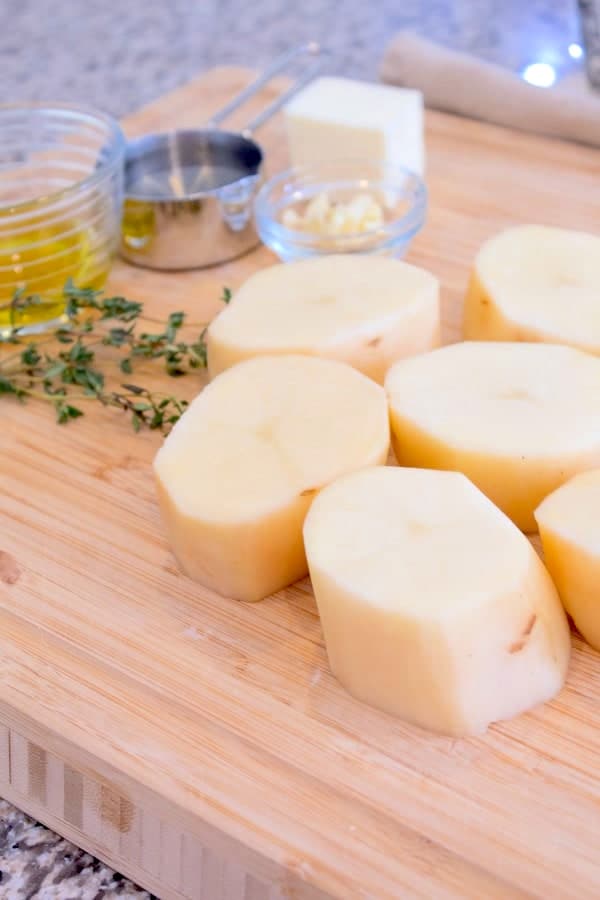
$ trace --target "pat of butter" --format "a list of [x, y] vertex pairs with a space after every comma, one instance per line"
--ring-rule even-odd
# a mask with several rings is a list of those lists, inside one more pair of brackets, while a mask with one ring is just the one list
[[423, 95], [418, 91], [333, 77], [323, 77], [314, 80], [286, 105], [285, 115], [291, 158], [294, 165], [316, 164], [344, 158], [377, 160], [406, 167], [420, 174], [424, 171]]

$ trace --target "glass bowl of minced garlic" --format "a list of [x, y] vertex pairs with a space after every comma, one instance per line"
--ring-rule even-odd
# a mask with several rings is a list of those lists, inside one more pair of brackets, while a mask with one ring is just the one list
[[292, 168], [271, 178], [261, 189], [255, 201], [255, 218], [257, 230], [263, 242], [285, 262], [325, 254], [346, 253], [367, 253], [403, 257], [410, 242], [423, 226], [427, 210], [427, 190], [422, 177], [409, 170], [375, 161], [338, 160], [304, 167]]

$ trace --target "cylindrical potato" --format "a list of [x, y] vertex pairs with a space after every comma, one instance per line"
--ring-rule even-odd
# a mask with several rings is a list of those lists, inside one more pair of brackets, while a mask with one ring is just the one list
[[512, 717], [552, 697], [560, 690], [566, 674], [570, 652], [569, 627], [551, 579], [526, 537], [460, 473], [381, 467], [346, 475], [323, 490], [310, 509], [304, 528], [306, 552], [332, 670], [349, 692], [359, 699], [430, 730], [457, 736], [482, 733], [491, 722]]
[[582, 232], [536, 225], [522, 225], [503, 231], [486, 242], [477, 255], [472, 271], [464, 309], [464, 337], [471, 340], [518, 341], [562, 343], [600, 356], [600, 237]]
[[241, 363], [218, 376], [192, 403], [159, 450], [154, 463], [161, 510], [172, 548], [183, 570], [194, 579], [224, 595], [243, 600], [258, 600], [304, 576], [307, 570], [302, 537], [303, 520], [316, 493], [334, 478], [361, 467], [385, 463], [389, 448], [389, 424], [384, 389], [345, 364], [301, 356], [261, 357]]
[[575, 474], [600, 465], [600, 359], [567, 346], [519, 343], [469, 342], [448, 346], [397, 364], [388, 372], [385, 383], [390, 405], [393, 448], [401, 465], [462, 471], [525, 532], [536, 531], [534, 512], [544, 497]]
[[212, 322], [207, 333], [208, 368], [211, 377], [242, 360], [257, 356], [296, 353], [333, 359], [346, 362], [381, 384], [387, 371], [396, 360], [437, 347], [440, 339], [439, 289], [437, 280], [423, 269], [389, 258], [358, 255], [336, 255], [271, 266], [254, 273], [236, 292], [232, 301]]
[[546, 564], [553, 578], [564, 606], [584, 638], [591, 646], [600, 651], [600, 468], [576, 476], [545, 499], [536, 511]]

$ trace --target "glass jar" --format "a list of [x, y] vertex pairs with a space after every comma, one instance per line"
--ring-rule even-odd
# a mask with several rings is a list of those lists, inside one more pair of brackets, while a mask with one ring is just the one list
[[18, 328], [20, 333], [39, 332], [64, 322], [64, 285], [70, 278], [77, 287], [101, 288], [106, 280], [119, 240], [122, 199], [125, 140], [118, 123], [107, 115], [80, 106], [28, 104], [24, 105], [0, 105], [0, 335], [5, 337]]

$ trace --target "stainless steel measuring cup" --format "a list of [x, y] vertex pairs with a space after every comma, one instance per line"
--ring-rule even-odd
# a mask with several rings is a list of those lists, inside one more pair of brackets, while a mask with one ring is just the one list
[[[122, 228], [121, 255], [138, 266], [166, 270], [179, 270], [205, 267], [226, 261], [244, 253], [259, 242], [252, 219], [252, 200], [260, 183], [263, 152], [251, 135], [315, 76], [322, 66], [321, 50], [318, 44], [310, 43], [288, 51], [211, 118], [204, 128], [146, 135], [128, 143], [125, 164], [125, 201]], [[264, 109], [239, 133], [218, 129], [221, 123], [299, 56], [311, 57], [311, 63], [290, 88]]]

